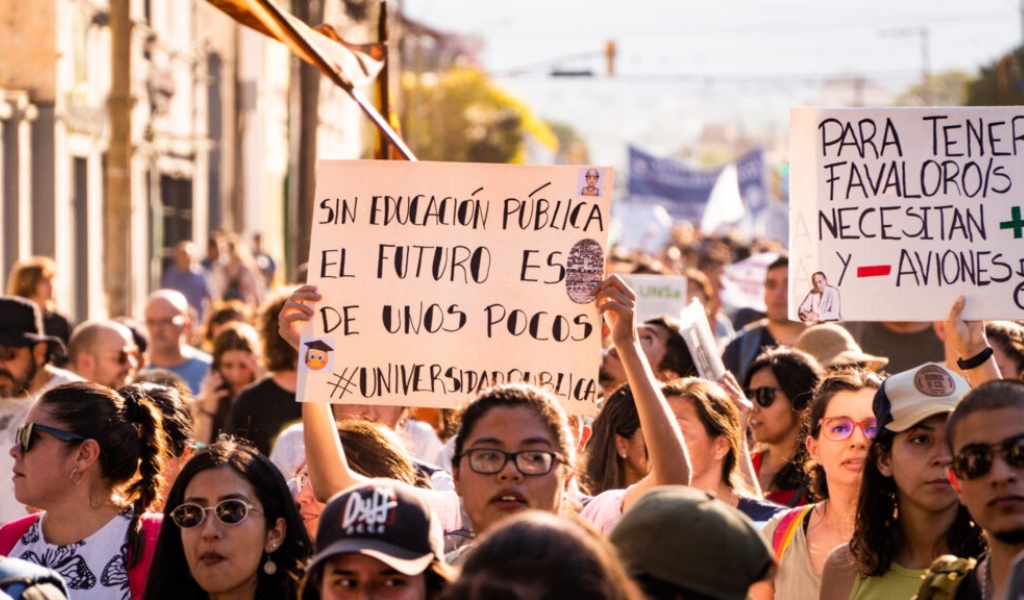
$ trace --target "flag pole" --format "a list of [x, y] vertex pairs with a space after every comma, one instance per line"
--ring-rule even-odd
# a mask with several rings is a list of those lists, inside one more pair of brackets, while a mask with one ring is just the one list
[[279, 8], [271, 0], [258, 0], [259, 4], [265, 8], [279, 26], [288, 33], [290, 37], [298, 43], [308, 55], [314, 59], [322, 72], [353, 99], [365, 114], [407, 160], [416, 161], [416, 157], [381, 114], [376, 109], [371, 102], [358, 91], [337, 65], [323, 55], [319, 48], [312, 44], [306, 36], [283, 17]]

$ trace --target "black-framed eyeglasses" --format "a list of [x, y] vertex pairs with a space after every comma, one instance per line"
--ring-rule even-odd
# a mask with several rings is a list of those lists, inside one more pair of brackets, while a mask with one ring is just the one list
[[130, 348], [115, 350], [111, 350], [105, 351], [105, 354], [115, 357], [117, 364], [122, 365], [128, 364], [131, 362], [136, 362], [138, 359], [138, 347], [132, 347]]
[[757, 403], [761, 408], [768, 408], [774, 403], [776, 396], [776, 392], [780, 389], [772, 386], [763, 386], [761, 387], [744, 390], [747, 397]]
[[241, 523], [248, 515], [251, 510], [262, 514], [262, 511], [244, 500], [230, 498], [221, 501], [214, 506], [206, 507], [194, 502], [183, 503], [170, 512], [170, 516], [181, 529], [188, 529], [198, 526], [203, 523], [208, 512], [212, 510], [218, 521], [227, 525], [233, 525]]
[[1024, 435], [1019, 435], [995, 444], [974, 444], [963, 447], [953, 458], [952, 469], [958, 478], [965, 480], [975, 479], [986, 475], [992, 468], [995, 450], [999, 452], [1007, 464], [1014, 468], [1024, 468]]
[[456, 460], [466, 457], [471, 470], [479, 474], [491, 475], [501, 472], [509, 460], [513, 461], [518, 471], [525, 476], [538, 476], [550, 473], [556, 464], [565, 460], [555, 452], [536, 450], [527, 450], [515, 452], [507, 452], [495, 449], [476, 448], [463, 451]]
[[16, 441], [20, 448], [21, 453], [26, 453], [30, 450], [35, 432], [44, 432], [65, 442], [78, 441], [83, 441], [88, 438], [75, 433], [53, 427], [31, 422], [26, 422], [17, 429], [16, 436]]
[[828, 439], [834, 441], [843, 441], [851, 437], [855, 429], [859, 427], [866, 438], [871, 439], [877, 434], [877, 419], [873, 417], [865, 419], [861, 421], [853, 421], [850, 417], [840, 417], [824, 418], [819, 421], [821, 428], [821, 433]]

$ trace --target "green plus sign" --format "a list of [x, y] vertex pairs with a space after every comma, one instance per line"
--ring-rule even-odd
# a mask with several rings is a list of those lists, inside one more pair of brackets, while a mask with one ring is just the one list
[[1011, 210], [1011, 221], [1000, 222], [1000, 229], [1014, 229], [1014, 239], [1020, 239], [1022, 236], [1022, 229], [1024, 229], [1024, 221], [1021, 217], [1021, 208], [1015, 205]]

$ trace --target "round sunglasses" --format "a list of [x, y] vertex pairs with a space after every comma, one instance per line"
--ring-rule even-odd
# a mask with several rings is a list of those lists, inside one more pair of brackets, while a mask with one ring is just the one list
[[955, 475], [962, 480], [969, 480], [978, 478], [987, 474], [992, 468], [995, 452], [999, 453], [1007, 464], [1014, 468], [1024, 468], [1024, 435], [1019, 435], [995, 444], [974, 444], [966, 446], [953, 457], [952, 469]]
[[205, 507], [197, 503], [191, 502], [181, 504], [171, 511], [170, 516], [181, 529], [188, 529], [198, 526], [203, 523], [208, 512], [212, 510], [218, 521], [227, 525], [234, 525], [242, 522], [248, 515], [251, 510], [262, 514], [262, 511], [251, 504], [239, 499], [226, 499], [210, 507]]
[[776, 398], [776, 392], [780, 389], [772, 386], [764, 386], [745, 390], [746, 397], [755, 402], [762, 408], [768, 408], [773, 404]]

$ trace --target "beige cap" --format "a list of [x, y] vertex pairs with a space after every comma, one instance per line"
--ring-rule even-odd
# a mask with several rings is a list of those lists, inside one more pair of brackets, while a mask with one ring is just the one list
[[850, 333], [843, 327], [837, 324], [829, 323], [822, 323], [808, 328], [802, 332], [795, 342], [794, 347], [814, 356], [824, 367], [836, 367], [862, 365], [873, 371], [877, 371], [890, 362], [887, 357], [874, 356], [863, 352]]
[[934, 415], [952, 412], [963, 395], [970, 391], [970, 384], [962, 377], [937, 363], [927, 363], [913, 369], [886, 378], [874, 398], [873, 409], [879, 426], [894, 432], [901, 432]]

